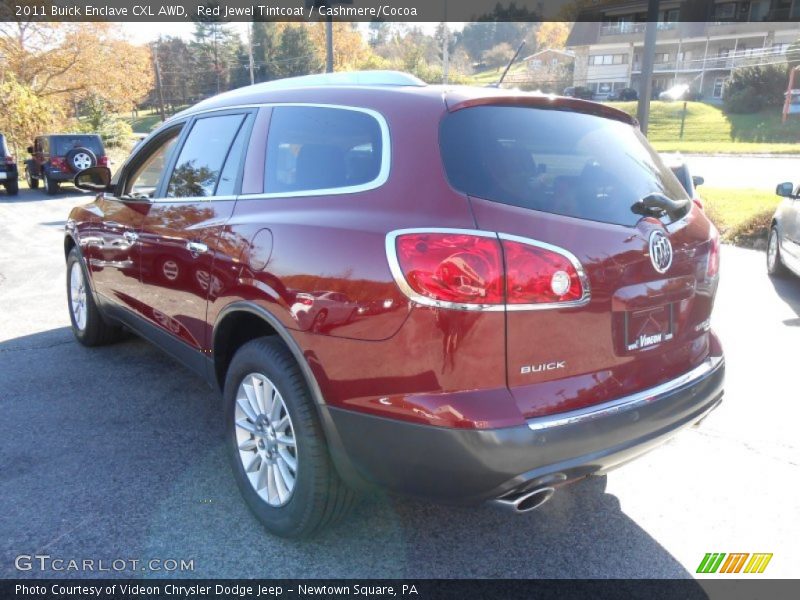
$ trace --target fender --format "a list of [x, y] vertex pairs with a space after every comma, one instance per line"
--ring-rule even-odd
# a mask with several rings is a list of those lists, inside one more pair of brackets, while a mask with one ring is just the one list
[[230, 304], [221, 311], [214, 325], [212, 335], [212, 349], [216, 344], [219, 324], [229, 315], [236, 312], [247, 312], [259, 317], [269, 324], [290, 350], [301, 370], [312, 395], [334, 465], [340, 475], [350, 487], [362, 490], [373, 489], [372, 485], [359, 474], [345, 449], [339, 433], [334, 423], [318, 383], [299, 345], [282, 323], [266, 309], [256, 304], [246, 301], [239, 301]]

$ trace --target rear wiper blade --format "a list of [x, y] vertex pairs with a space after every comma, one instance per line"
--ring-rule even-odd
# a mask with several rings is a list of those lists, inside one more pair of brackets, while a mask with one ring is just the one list
[[655, 192], [642, 198], [631, 206], [632, 212], [645, 216], [651, 216], [660, 217], [666, 214], [667, 215], [674, 218], [682, 215], [685, 211], [689, 203], [688, 199], [678, 200], [674, 200], [661, 193]]

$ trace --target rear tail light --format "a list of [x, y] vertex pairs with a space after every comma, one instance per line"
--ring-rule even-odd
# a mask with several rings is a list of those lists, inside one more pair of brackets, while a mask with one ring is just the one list
[[694, 204], [698, 206], [700, 209], [704, 211], [704, 205], [703, 200], [698, 197], [694, 197], [693, 200]]
[[107, 156], [102, 156], [98, 158], [98, 164], [99, 166], [108, 167], [109, 165], [109, 160]]
[[500, 234], [468, 230], [400, 230], [387, 235], [387, 255], [395, 280], [409, 298], [422, 305], [469, 310], [512, 310], [565, 307], [585, 304], [589, 298], [588, 282], [577, 259], [565, 250], [533, 240]]
[[5, 162], [7, 165], [11, 165], [15, 164], [15, 162], [14, 157], [9, 155], [5, 157]]
[[62, 171], [68, 171], [68, 167], [63, 157], [51, 157], [50, 162], [53, 167], [61, 170]]
[[709, 248], [707, 264], [707, 270], [706, 274], [709, 279], [716, 277], [719, 271], [720, 257], [720, 241], [718, 232], [715, 229], [709, 243]]

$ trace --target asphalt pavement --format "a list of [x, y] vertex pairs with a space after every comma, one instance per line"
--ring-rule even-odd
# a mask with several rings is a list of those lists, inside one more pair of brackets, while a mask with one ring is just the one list
[[[762, 577], [797, 577], [800, 554], [800, 458], [798, 370], [800, 351], [800, 279], [773, 281], [766, 276], [763, 253], [724, 246], [722, 253], [722, 281], [713, 321], [727, 352], [728, 376], [724, 403], [699, 428], [686, 430], [669, 443], [603, 478], [590, 479], [562, 490], [540, 510], [519, 517], [489, 506], [454, 508], [391, 496], [366, 498], [345, 522], [310, 542], [286, 541], [269, 536], [249, 513], [236, 488], [224, 454], [221, 410], [217, 395], [191, 373], [149, 344], [134, 338], [110, 347], [89, 350], [72, 341], [64, 292], [63, 225], [71, 205], [87, 199], [23, 191], [16, 199], [0, 194], [0, 558], [0, 577], [86, 576], [91, 573], [17, 571], [15, 557], [48, 554], [51, 558], [103, 560], [193, 560], [193, 570], [174, 575], [201, 577], [646, 577], [691, 578], [706, 552], [767, 552], [775, 554]], [[137, 569], [96, 575], [162, 576], [170, 573]]]
[[[777, 184], [787, 181], [793, 181], [796, 185], [800, 183], [800, 159], [795, 156], [775, 156], [765, 157], [743, 156], [704, 156], [686, 155], [691, 174], [703, 176], [705, 180], [704, 186], [718, 188], [747, 188], [774, 191]], [[698, 190], [702, 197], [702, 186]]]

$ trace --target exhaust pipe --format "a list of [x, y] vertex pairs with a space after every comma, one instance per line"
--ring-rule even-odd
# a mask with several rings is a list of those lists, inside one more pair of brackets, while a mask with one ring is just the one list
[[540, 507], [546, 503], [552, 497], [555, 492], [554, 487], [544, 486], [516, 495], [508, 495], [494, 500], [494, 503], [518, 514], [527, 513]]

